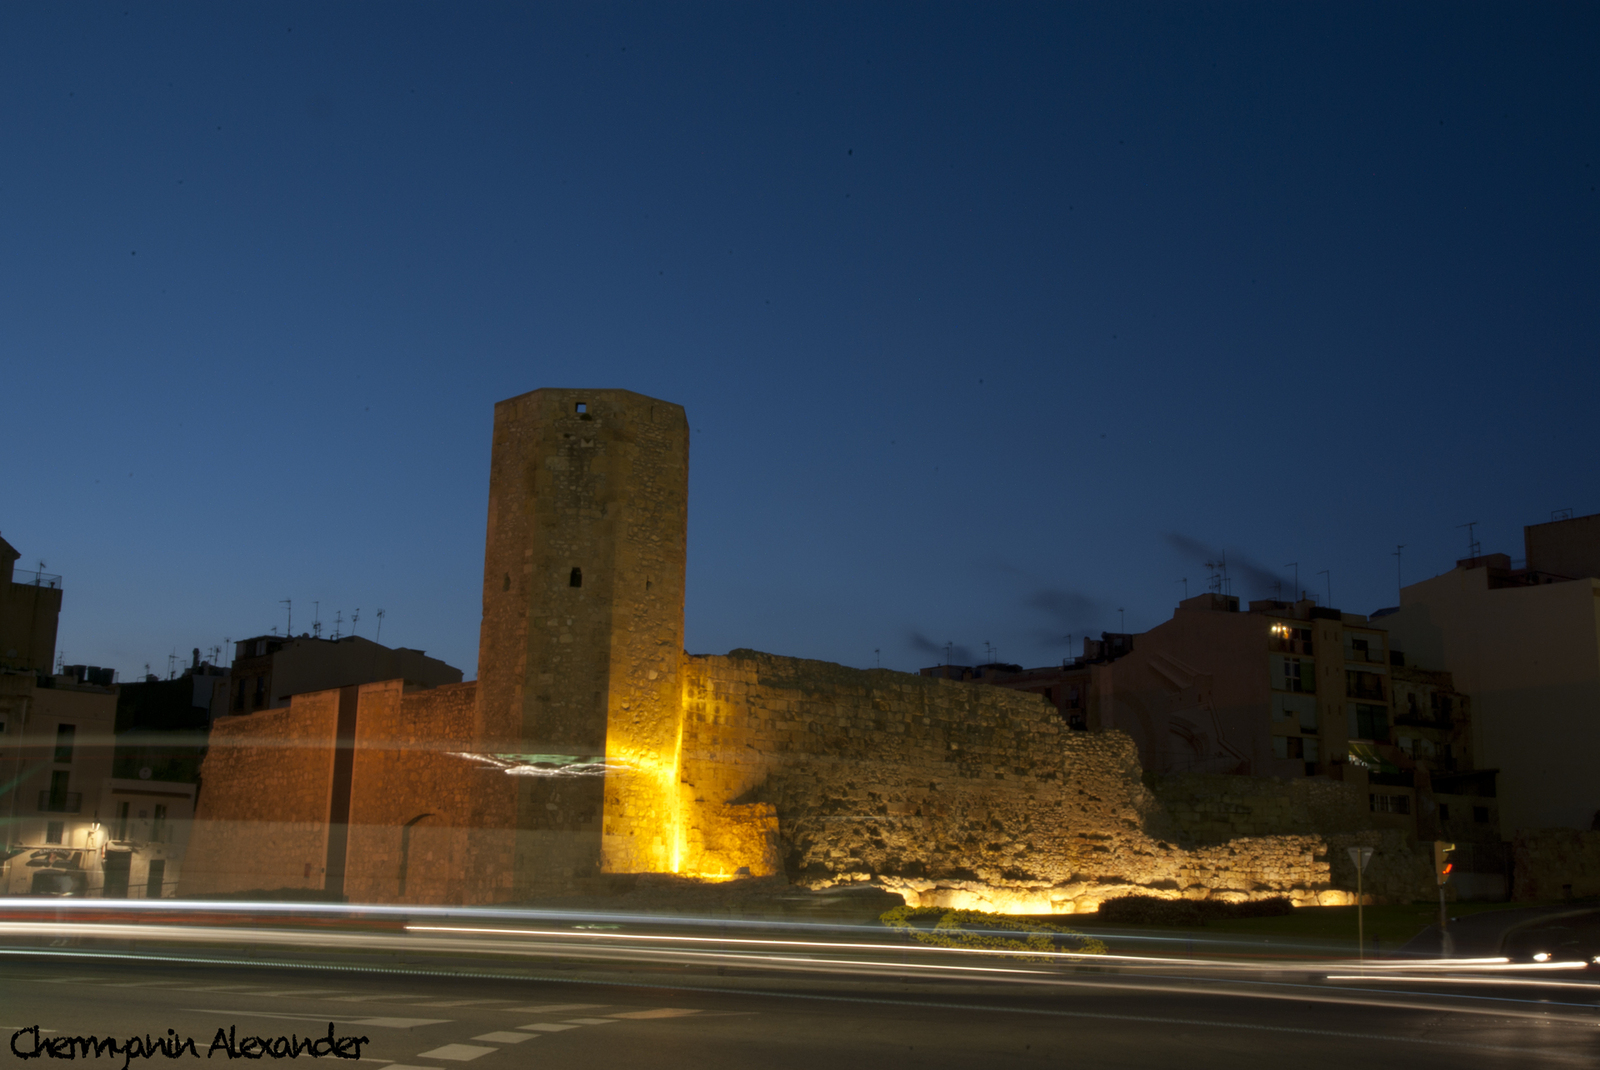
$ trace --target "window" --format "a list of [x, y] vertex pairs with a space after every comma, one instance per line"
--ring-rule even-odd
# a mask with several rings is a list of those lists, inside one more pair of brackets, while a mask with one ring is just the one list
[[582, 577], [581, 568], [577, 567], [572, 567], [569, 577], [569, 587], [578, 588], [582, 586]]
[[1388, 712], [1385, 707], [1365, 704], [1351, 704], [1348, 711], [1349, 721], [1348, 730], [1350, 738], [1368, 740], [1379, 743], [1389, 742], [1389, 729]]
[[124, 801], [117, 804], [115, 821], [113, 826], [112, 839], [119, 841], [127, 840], [127, 829], [129, 818], [130, 806], [129, 802]]
[[1490, 820], [1488, 807], [1484, 806], [1473, 806], [1473, 819], [1475, 823], [1486, 824]]
[[46, 824], [45, 842], [49, 844], [63, 844], [64, 822], [60, 821], [51, 821]]
[[1285, 673], [1287, 690], [1298, 692], [1302, 691], [1301, 663], [1299, 659], [1290, 658], [1285, 660]]
[[1304, 740], [1298, 737], [1275, 736], [1273, 740], [1275, 757], [1281, 759], [1304, 759]]
[[255, 646], [255, 656], [264, 656], [267, 652], [266, 648], [267, 644], [265, 640], [258, 640]]
[[585, 414], [587, 411], [586, 403], [582, 402], [577, 402], [575, 406], [575, 412], [578, 414]]
[[72, 762], [75, 731], [75, 726], [67, 723], [58, 725], [54, 755], [54, 761], [58, 763], [68, 763]]
[[258, 709], [264, 707], [266, 703], [266, 676], [258, 676], [254, 678], [255, 684], [253, 706]]
[[66, 811], [68, 804], [70, 772], [62, 770], [58, 770], [51, 773], [50, 786], [48, 790], [48, 809], [54, 811]]
[[154, 814], [151, 831], [151, 840], [155, 842], [165, 842], [167, 838], [166, 833], [166, 825], [167, 807], [163, 804], [155, 804], [154, 809]]
[[246, 678], [241, 677], [238, 682], [237, 691], [233, 705], [233, 709], [241, 711], [245, 709], [247, 686], [247, 682]]
[[1369, 794], [1369, 806], [1371, 811], [1377, 813], [1387, 813], [1399, 815], [1408, 815], [1410, 811], [1410, 797], [1405, 795]]
[[1347, 669], [1347, 694], [1351, 697], [1382, 700], [1384, 696], [1383, 677], [1379, 674]]
[[1077, 709], [1081, 708], [1082, 702], [1081, 689], [1077, 686], [1072, 686], [1067, 689], [1067, 697], [1066, 706], [1071, 709]]

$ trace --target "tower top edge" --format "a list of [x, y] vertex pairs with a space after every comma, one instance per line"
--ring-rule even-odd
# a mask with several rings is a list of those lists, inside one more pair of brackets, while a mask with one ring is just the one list
[[543, 387], [496, 402], [495, 408], [547, 398], [554, 399], [558, 398], [579, 401], [587, 397], [599, 399], [611, 399], [665, 405], [682, 410], [682, 406], [676, 403], [627, 389], [612, 388]]

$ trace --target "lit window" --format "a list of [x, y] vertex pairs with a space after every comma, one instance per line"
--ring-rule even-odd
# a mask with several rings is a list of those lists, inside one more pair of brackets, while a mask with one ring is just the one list
[[64, 822], [60, 821], [52, 821], [47, 823], [45, 837], [45, 842], [49, 844], [63, 844]]

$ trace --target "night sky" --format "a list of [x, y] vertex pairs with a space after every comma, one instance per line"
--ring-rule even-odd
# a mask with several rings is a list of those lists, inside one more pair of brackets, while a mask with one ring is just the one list
[[1599, 512], [1600, 7], [1593, 4], [641, 5], [323, 4], [10, 4], [0, 7], [0, 459], [0, 535], [65, 582], [59, 647], [66, 661], [165, 674], [169, 655], [283, 628], [289, 597], [296, 633], [359, 608], [358, 634], [419, 648], [475, 673], [492, 404], [539, 386], [623, 387], [684, 404], [692, 425], [687, 644], [692, 653], [741, 647], [903, 670], [955, 658], [1049, 664], [1089, 632], [1149, 629], [1206, 584], [1208, 556], [1227, 552], [1233, 591], [1249, 599], [1300, 587], [1355, 613], [1395, 604], [1398, 560], [1407, 583], [1448, 569], [1467, 552], [1469, 520], [1486, 550], [1521, 556], [1521, 528], [1560, 509]]

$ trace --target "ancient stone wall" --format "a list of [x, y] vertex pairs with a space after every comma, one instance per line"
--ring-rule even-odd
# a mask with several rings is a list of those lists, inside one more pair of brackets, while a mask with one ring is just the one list
[[516, 785], [501, 769], [474, 756], [475, 683], [466, 683], [406, 693], [400, 680], [362, 686], [356, 732], [346, 892], [351, 901], [456, 904], [500, 902], [512, 898], [512, 853], [514, 830], [490, 816], [509, 812]]
[[1561, 828], [1518, 830], [1513, 841], [1513, 898], [1520, 901], [1540, 901], [1600, 897], [1600, 831], [1583, 831]]
[[715, 842], [718, 814], [765, 806], [776, 817], [776, 844], [758, 834], [761, 815], [746, 810], [743, 861], [756, 874], [763, 858], [776, 855], [791, 878], [813, 886], [874, 879], [918, 902], [992, 909], [1068, 912], [1096, 909], [1103, 898], [1132, 891], [1199, 898], [1249, 899], [1283, 894], [1301, 902], [1343, 902], [1347, 897], [1329, 885], [1325, 843], [1315, 836], [1253, 837], [1186, 851], [1176, 846], [1177, 829], [1142, 783], [1134, 743], [1124, 734], [1072, 732], [1044, 700], [1030, 693], [735, 650], [726, 657], [687, 658], [680, 779], [685, 795], [680, 847], [689, 872], [709, 872], [690, 837]]
[[336, 690], [296, 696], [291, 707], [221, 718], [213, 724], [209, 751], [202, 765], [195, 821], [183, 863], [178, 894], [185, 896], [277, 889], [320, 890], [324, 887], [329, 828], [328, 824], [340, 693]]
[[1146, 773], [1145, 782], [1175, 822], [1184, 843], [1215, 844], [1241, 837], [1286, 834], [1341, 834], [1362, 831], [1370, 826], [1364, 790], [1353, 785], [1324, 778], [1279, 778], [1197, 773], [1191, 774], [1158, 775]]

